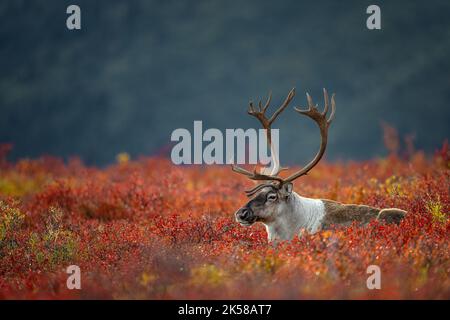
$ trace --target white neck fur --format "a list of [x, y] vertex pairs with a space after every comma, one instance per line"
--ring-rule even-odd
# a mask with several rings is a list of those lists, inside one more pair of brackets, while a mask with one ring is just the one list
[[325, 208], [323, 202], [319, 199], [312, 199], [299, 196], [296, 192], [292, 192], [285, 206], [281, 207], [279, 213], [274, 221], [263, 223], [265, 224], [268, 235], [269, 242], [280, 240], [292, 240], [299, 233], [301, 229], [306, 229], [309, 233], [314, 233], [318, 231], [320, 227], [320, 224], [325, 214]]

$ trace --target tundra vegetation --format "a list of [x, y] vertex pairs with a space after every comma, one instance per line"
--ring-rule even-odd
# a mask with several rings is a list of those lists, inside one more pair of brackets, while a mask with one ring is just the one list
[[[266, 232], [261, 224], [246, 229], [235, 222], [233, 214], [236, 208], [247, 199], [243, 191], [254, 185], [244, 177], [230, 174], [229, 166], [175, 166], [166, 158], [154, 157], [131, 160], [126, 153], [118, 155], [116, 163], [104, 168], [88, 167], [75, 158], [65, 162], [57, 158], [24, 159], [13, 162], [7, 160], [8, 145], [0, 146], [0, 299], [48, 299], [145, 298], [153, 299], [196, 298], [339, 298], [348, 299], [373, 298], [450, 299], [449, 200], [450, 156], [449, 146], [446, 142], [432, 156], [411, 150], [405, 154], [399, 153], [395, 135], [388, 131], [385, 137], [390, 153], [387, 157], [358, 162], [321, 162], [310, 175], [295, 183], [296, 190], [309, 197], [330, 199], [346, 203], [366, 204], [376, 207], [398, 207], [407, 210], [408, 214], [399, 225], [387, 225], [375, 220], [365, 227], [354, 224], [347, 228], [336, 228], [312, 234], [306, 233], [290, 242], [281, 242], [275, 247], [267, 244]], [[77, 264], [81, 269], [81, 290], [68, 290], [66, 267]], [[380, 290], [370, 290], [366, 287], [367, 269], [371, 265], [379, 266], [382, 274]]]

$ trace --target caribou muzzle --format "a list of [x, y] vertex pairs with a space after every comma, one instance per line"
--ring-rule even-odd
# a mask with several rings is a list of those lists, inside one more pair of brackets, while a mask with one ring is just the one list
[[245, 206], [241, 208], [235, 213], [236, 221], [240, 223], [241, 225], [245, 226], [249, 226], [256, 222], [257, 218], [251, 208]]

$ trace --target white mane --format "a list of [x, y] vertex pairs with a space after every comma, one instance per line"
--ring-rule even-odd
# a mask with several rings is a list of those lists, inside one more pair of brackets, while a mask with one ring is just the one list
[[300, 196], [296, 193], [292, 192], [288, 200], [284, 205], [279, 207], [279, 213], [278, 218], [270, 222], [265, 223], [269, 241], [280, 240], [291, 240], [299, 233], [301, 229], [305, 229], [311, 233], [315, 233], [320, 229], [321, 221], [325, 215], [325, 208], [323, 202], [318, 199], [312, 199]]

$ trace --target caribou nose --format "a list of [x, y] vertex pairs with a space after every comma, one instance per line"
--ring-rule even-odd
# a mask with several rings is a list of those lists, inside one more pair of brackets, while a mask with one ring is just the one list
[[251, 216], [251, 210], [248, 208], [243, 208], [239, 210], [237, 214], [238, 218], [245, 221], [246, 220]]

